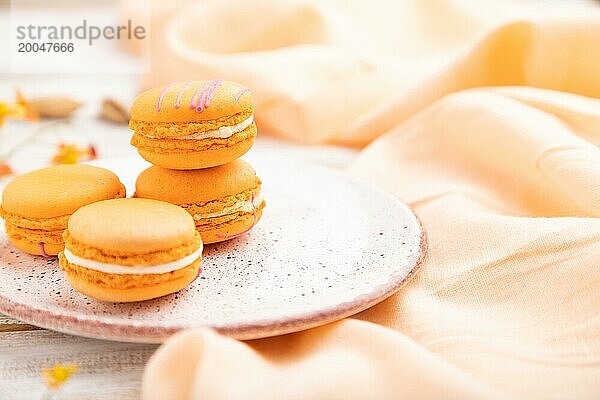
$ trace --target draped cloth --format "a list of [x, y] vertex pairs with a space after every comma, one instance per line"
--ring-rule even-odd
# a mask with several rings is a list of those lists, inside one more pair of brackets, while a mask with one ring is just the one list
[[428, 234], [429, 248], [425, 262], [411, 282], [393, 297], [351, 318], [322, 327], [280, 337], [240, 342], [207, 330], [191, 330], [174, 335], [155, 354], [145, 369], [143, 388], [144, 399], [443, 399], [592, 399], [600, 396], [600, 131], [600, 9], [592, 2], [546, 2], [543, 8], [530, 2], [454, 1], [449, 0], [340, 2], [262, 0], [252, 1], [231, 0], [188, 3], [173, 11], [154, 10], [161, 28], [152, 31], [151, 71], [143, 80], [144, 87], [189, 78], [224, 78], [242, 82], [254, 92], [257, 125], [265, 132], [294, 142], [339, 144], [363, 149], [347, 171], [389, 191], [413, 207]]

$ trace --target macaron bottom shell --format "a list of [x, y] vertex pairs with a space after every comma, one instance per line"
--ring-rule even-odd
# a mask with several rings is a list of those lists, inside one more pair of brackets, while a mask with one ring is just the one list
[[[64, 249], [63, 233], [66, 227], [70, 214], [56, 217], [40, 218], [36, 218], [19, 215], [8, 212], [0, 207], [0, 215], [5, 221], [5, 228], [8, 240], [19, 250], [33, 255], [51, 256], [55, 256]], [[122, 198], [126, 196], [125, 186], [119, 183], [120, 187], [119, 191], [113, 198]]]
[[131, 142], [137, 149], [140, 156], [150, 163], [164, 168], [180, 170], [187, 170], [207, 168], [226, 164], [239, 158], [247, 152], [253, 146], [257, 131], [253, 123], [251, 126], [227, 139], [165, 139], [144, 137], [138, 134], [133, 135]]
[[228, 163], [244, 155], [253, 145], [255, 139], [251, 138], [231, 146], [201, 151], [197, 152], [193, 151], [177, 153], [166, 153], [157, 152], [144, 148], [138, 148], [139, 155], [147, 161], [155, 165], [165, 168], [181, 170], [191, 170], [195, 169], [208, 168]]
[[186, 287], [196, 279], [200, 272], [201, 259], [200, 258], [184, 268], [164, 274], [146, 274], [142, 275], [108, 274], [103, 272], [91, 270], [68, 262], [63, 253], [59, 253], [59, 266], [66, 272], [68, 281], [74, 289], [85, 295], [100, 301], [122, 303], [148, 300], [164, 296], [178, 291]]
[[12, 245], [21, 251], [32, 255], [51, 256], [55, 256], [61, 252], [64, 248], [64, 242], [60, 241], [60, 243], [51, 243], [51, 238], [49, 238], [44, 241], [33, 239], [33, 240], [21, 235], [15, 235], [8, 233], [7, 236]]
[[197, 224], [196, 228], [200, 235], [204, 244], [208, 244], [221, 242], [235, 238], [251, 230], [258, 222], [262, 216], [262, 212], [265, 206], [265, 202], [262, 202], [256, 209], [255, 213], [240, 213], [233, 219], [226, 223], [212, 224], [209, 219], [203, 221], [204, 223]]

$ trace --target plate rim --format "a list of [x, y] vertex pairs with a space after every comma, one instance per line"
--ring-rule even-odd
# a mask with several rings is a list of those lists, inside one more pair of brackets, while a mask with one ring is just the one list
[[102, 316], [83, 316], [72, 311], [58, 312], [17, 302], [0, 292], [0, 312], [17, 319], [43, 328], [78, 336], [115, 341], [143, 343], [162, 343], [170, 336], [182, 330], [191, 329], [212, 329], [222, 334], [241, 340], [257, 339], [281, 335], [309, 329], [343, 319], [361, 312], [387, 299], [407, 284], [418, 271], [425, 260], [429, 244], [426, 232], [419, 218], [410, 207], [399, 198], [386, 190], [358, 178], [345, 172], [328, 167], [295, 161], [289, 164], [299, 164], [318, 169], [324, 169], [328, 172], [373, 190], [402, 206], [413, 219], [419, 234], [419, 253], [413, 253], [407, 263], [410, 268], [407, 272], [397, 272], [391, 275], [387, 282], [376, 286], [369, 292], [358, 296], [349, 301], [330, 305], [314, 311], [302, 312], [289, 317], [266, 318], [248, 322], [209, 325], [200, 323], [176, 324], [169, 326], [149, 325], [136, 321], [110, 321]]

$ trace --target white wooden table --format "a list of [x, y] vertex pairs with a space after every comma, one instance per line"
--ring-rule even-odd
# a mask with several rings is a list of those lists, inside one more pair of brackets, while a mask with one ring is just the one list
[[141, 378], [144, 366], [157, 347], [156, 345], [112, 342], [78, 337], [47, 330], [32, 326], [0, 314], [0, 399], [30, 400], [43, 399], [46, 391], [40, 368], [51, 366], [57, 363], [75, 363], [80, 368], [63, 387], [51, 399], [75, 399], [79, 400], [90, 399], [139, 399]]

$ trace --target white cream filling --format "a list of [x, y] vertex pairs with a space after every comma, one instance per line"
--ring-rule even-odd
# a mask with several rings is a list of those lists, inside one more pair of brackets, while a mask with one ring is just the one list
[[[252, 124], [254, 120], [254, 116], [252, 114], [250, 117], [243, 121], [237, 124], [230, 126], [223, 126], [216, 129], [203, 132], [199, 132], [191, 135], [174, 137], [168, 139], [188, 140], [193, 139], [222, 138], [228, 138], [237, 133], [242, 131], [248, 127]], [[146, 135], [147, 137], [152, 138], [157, 138], [156, 136], [150, 135]]]
[[263, 201], [262, 194], [259, 192], [254, 198], [254, 204], [251, 199], [245, 200], [241, 200], [237, 202], [232, 206], [226, 207], [222, 210], [217, 212], [200, 214], [194, 214], [193, 218], [196, 220], [202, 220], [202, 219], [219, 217], [238, 212], [253, 212]]
[[86, 259], [75, 255], [65, 247], [64, 251], [64, 255], [68, 262], [82, 267], [106, 273], [117, 274], [160, 274], [170, 272], [181, 269], [191, 264], [202, 256], [202, 244], [199, 249], [189, 255], [177, 260], [162, 264], [125, 266]]

